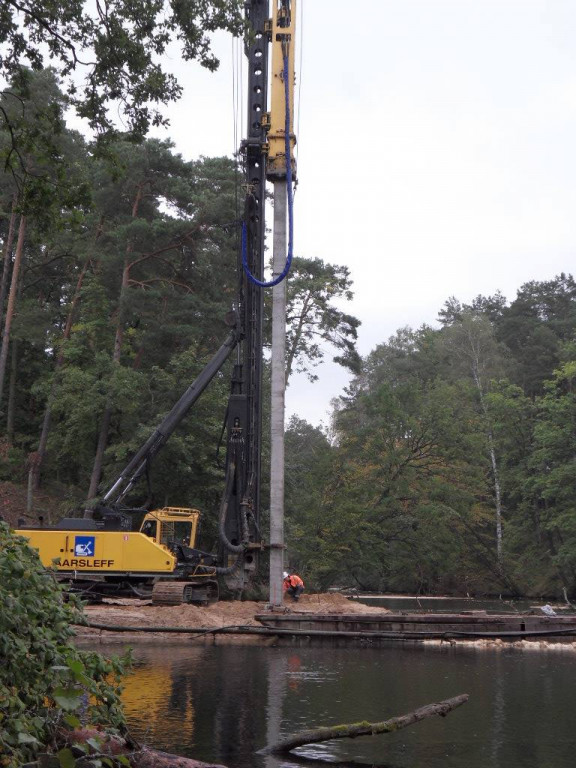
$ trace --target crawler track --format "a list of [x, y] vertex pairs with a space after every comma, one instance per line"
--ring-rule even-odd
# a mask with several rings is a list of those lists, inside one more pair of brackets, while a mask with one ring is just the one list
[[192, 581], [163, 581], [155, 585], [152, 592], [152, 605], [175, 605], [188, 604], [192, 603], [205, 605], [209, 603], [214, 602], [218, 599], [218, 586], [217, 582], [209, 580], [204, 580], [200, 582]]

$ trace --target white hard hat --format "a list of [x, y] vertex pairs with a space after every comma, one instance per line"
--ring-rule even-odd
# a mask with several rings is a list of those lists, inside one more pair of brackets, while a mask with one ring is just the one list
[[287, 578], [289, 575], [290, 574], [286, 571], [284, 571], [283, 574], [283, 578]]

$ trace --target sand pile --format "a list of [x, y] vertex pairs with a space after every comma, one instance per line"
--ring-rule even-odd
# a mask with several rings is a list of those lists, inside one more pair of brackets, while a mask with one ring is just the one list
[[322, 593], [318, 594], [303, 594], [297, 604], [293, 602], [288, 598], [285, 602], [286, 607], [292, 611], [323, 614], [347, 614], [390, 613], [390, 611], [382, 607], [365, 605], [356, 600], [352, 600], [341, 594], [337, 593]]

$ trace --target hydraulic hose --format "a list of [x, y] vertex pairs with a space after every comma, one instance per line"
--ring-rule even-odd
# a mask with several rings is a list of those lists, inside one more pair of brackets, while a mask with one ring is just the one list
[[470, 639], [479, 638], [484, 639], [546, 637], [576, 635], [576, 629], [538, 630], [523, 632], [516, 631], [502, 632], [467, 632], [463, 631], [437, 632], [432, 631], [410, 632], [347, 631], [327, 630], [284, 629], [262, 626], [236, 625], [212, 628], [200, 627], [194, 628], [190, 627], [162, 626], [151, 627], [137, 626], [111, 625], [88, 622], [78, 625], [100, 630], [120, 632], [135, 632], [197, 634], [207, 634], [211, 633], [275, 635], [321, 637], [362, 638], [367, 640], [376, 639], [405, 640], [439, 639], [443, 640]]
[[219, 518], [219, 536], [220, 540], [227, 550], [234, 553], [243, 554], [249, 542], [249, 532], [245, 502], [243, 502], [239, 505], [240, 524], [242, 535], [242, 542], [236, 545], [230, 542], [225, 530], [232, 487], [236, 470], [236, 461], [234, 456], [230, 461], [228, 465], [226, 477], [226, 484], [220, 507]]
[[231, 460], [228, 465], [226, 479], [226, 484], [220, 507], [219, 518], [219, 536], [220, 540], [228, 551], [236, 553], [243, 553], [245, 548], [244, 543], [235, 545], [230, 542], [226, 534], [225, 527], [228, 511], [230, 495], [236, 467], [235, 461]]
[[232, 565], [228, 566], [218, 566], [214, 567], [214, 570], [217, 575], [226, 576], [241, 568], [243, 564], [244, 560], [243, 552], [238, 555], [238, 556]]

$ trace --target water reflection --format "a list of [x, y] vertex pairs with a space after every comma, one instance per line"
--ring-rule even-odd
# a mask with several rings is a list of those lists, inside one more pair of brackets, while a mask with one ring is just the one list
[[[235, 768], [318, 768], [318, 758], [328, 759], [341, 767], [360, 764], [390, 768], [564, 768], [573, 767], [576, 742], [576, 654], [557, 650], [533, 652], [390, 646], [377, 649], [280, 648], [245, 646], [172, 646], [162, 647], [137, 646], [135, 672], [127, 678], [124, 696], [128, 716], [135, 735], [158, 748]], [[379, 721], [464, 692], [470, 693], [470, 702], [445, 718], [430, 719], [395, 734], [336, 741], [300, 749], [299, 754], [284, 760], [257, 754], [258, 750], [285, 735], [311, 727], [364, 720]]]

